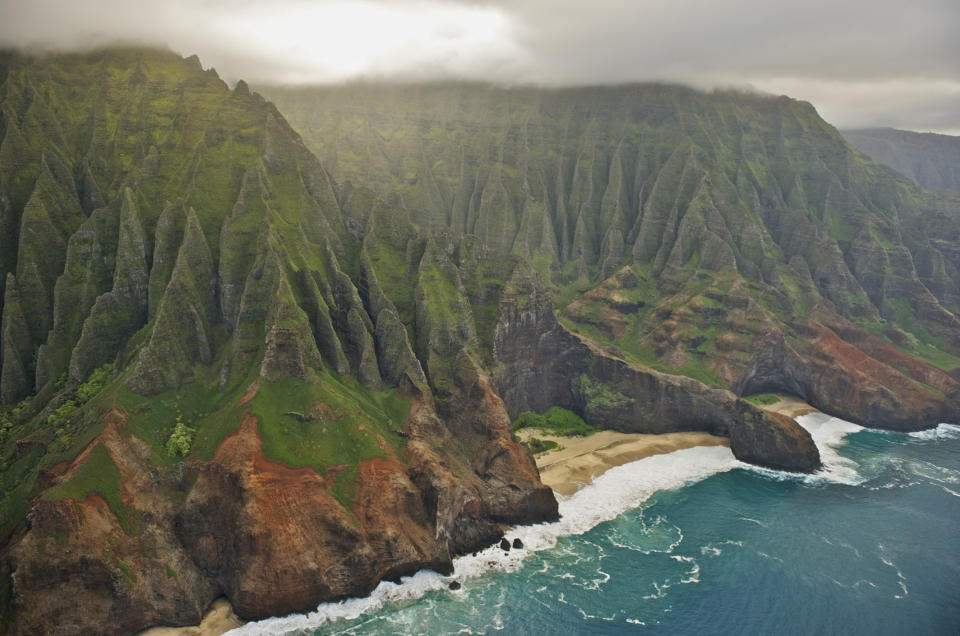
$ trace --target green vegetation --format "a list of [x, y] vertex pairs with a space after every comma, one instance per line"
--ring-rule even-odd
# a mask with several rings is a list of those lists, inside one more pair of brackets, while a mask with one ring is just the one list
[[917, 327], [912, 310], [905, 303], [893, 301], [892, 306], [897, 307], [902, 319], [894, 324], [884, 320], [868, 320], [860, 319], [855, 321], [859, 326], [898, 349], [948, 373], [960, 369], [960, 357], [945, 351], [945, 343], [943, 337], [935, 337], [926, 329]]
[[138, 512], [124, 503], [121, 494], [120, 472], [104, 444], [97, 444], [69, 480], [55, 486], [44, 492], [43, 498], [51, 500], [71, 499], [79, 503], [90, 495], [99, 495], [105, 500], [109, 508], [117, 518], [122, 529], [128, 534], [133, 535], [138, 533]]
[[77, 390], [76, 395], [78, 403], [82, 405], [88, 402], [100, 392], [108, 382], [112, 376], [114, 370], [114, 366], [111, 362], [94, 370], [86, 382], [81, 385]]
[[574, 390], [586, 400], [587, 410], [599, 413], [609, 410], [616, 410], [630, 407], [633, 403], [632, 399], [610, 388], [605, 384], [593, 381], [583, 374], [574, 381]]
[[355, 493], [356, 467], [364, 460], [386, 457], [383, 446], [399, 456], [406, 441], [396, 433], [401, 430], [409, 408], [409, 402], [392, 392], [382, 393], [370, 391], [351, 378], [339, 377], [327, 372], [321, 375], [313, 382], [290, 378], [274, 382], [265, 382], [250, 403], [250, 412], [258, 416], [265, 457], [293, 467], [309, 466], [322, 473], [334, 468], [341, 471], [334, 486], [334, 493], [346, 507], [350, 507]]
[[70, 418], [77, 409], [77, 403], [73, 400], [68, 400], [62, 404], [53, 412], [48, 416], [47, 421], [48, 424], [55, 429], [58, 429], [69, 421]]
[[598, 431], [597, 428], [587, 425], [581, 417], [569, 410], [554, 406], [541, 415], [528, 411], [521, 413], [513, 423], [513, 430], [519, 430], [525, 428], [535, 428], [555, 436], [586, 436]]
[[53, 428], [58, 431], [70, 421], [78, 409], [100, 393], [111, 376], [113, 371], [113, 364], [105, 364], [94, 371], [88, 380], [77, 388], [74, 399], [70, 399], [64, 402], [48, 416], [47, 423]]
[[561, 448], [557, 442], [550, 440], [545, 440], [535, 437], [531, 437], [530, 439], [521, 443], [528, 448], [533, 455], [537, 455], [556, 449]]
[[[729, 91], [706, 93], [680, 87], [649, 85], [595, 89], [519, 90], [450, 82], [415, 88], [371, 85], [305, 89], [262, 87], [339, 180], [370, 183], [380, 196], [404, 202], [414, 223], [427, 228], [445, 227], [478, 235], [488, 245], [526, 257], [542, 277], [569, 327], [613, 348], [627, 359], [664, 372], [684, 374], [721, 388], [742, 369], [751, 333], [775, 325], [787, 330], [813, 307], [833, 304], [847, 318], [860, 319], [882, 311], [911, 333], [931, 332], [922, 358], [948, 370], [954, 362], [932, 351], [950, 349], [949, 332], [934, 314], [910, 317], [900, 308], [876, 307], [870, 299], [890, 297], [884, 286], [902, 280], [902, 289], [944, 289], [956, 286], [942, 264], [951, 257], [937, 247], [940, 235], [959, 225], [957, 198], [921, 191], [858, 155], [805, 102]], [[635, 271], [636, 279], [611, 291], [608, 279], [625, 265]], [[774, 217], [766, 218], [757, 202], [772, 196], [785, 203]], [[923, 274], [895, 265], [891, 253], [910, 253]], [[679, 310], [668, 334], [660, 309]], [[481, 343], [490, 320], [475, 309]], [[518, 123], [537, 135], [516, 135]], [[943, 297], [940, 302], [956, 315], [956, 306]], [[717, 343], [727, 335], [726, 350], [718, 352]], [[736, 298], [726, 296], [732, 285], [739, 288]]]
[[773, 405], [781, 400], [777, 395], [766, 393], [761, 394], [756, 394], [748, 396], [744, 396], [744, 399], [757, 406]]
[[165, 445], [166, 452], [169, 456], [181, 458], [185, 457], [189, 454], [195, 430], [186, 426], [182, 420], [182, 416], [178, 415], [175, 424], [174, 429]]
[[137, 580], [137, 576], [132, 570], [129, 564], [121, 560], [117, 560], [117, 567], [121, 572], [124, 577], [131, 585], [136, 584]]
[[[0, 409], [0, 544], [15, 536], [33, 498], [68, 499], [102, 496], [127, 533], [137, 533], [137, 511], [125, 502], [120, 467], [131, 466], [94, 440], [107, 423], [149, 445], [157, 472], [181, 476], [194, 461], [208, 461], [246, 417], [256, 417], [266, 458], [293, 467], [308, 467], [331, 477], [333, 493], [348, 510], [355, 500], [360, 463], [375, 458], [403, 458], [409, 401], [388, 387], [428, 386], [444, 414], [479, 362], [490, 376], [505, 293], [527, 319], [548, 303], [532, 280], [540, 276], [564, 324], [628, 361], [725, 388], [747, 368], [759, 337], [779, 332], [800, 345], [803, 319], [829, 307], [911, 354], [949, 371], [960, 367], [951, 321], [928, 296], [956, 315], [956, 300], [945, 293], [959, 282], [951, 265], [959, 200], [918, 190], [854, 154], [808, 105], [794, 100], [653, 85], [543, 91], [442, 83], [409, 90], [374, 85], [271, 92], [334, 176], [311, 155], [273, 107], [170, 53], [129, 49], [74, 55], [10, 55], [2, 59], [0, 178], [6, 198], [0, 220], [1, 399], [20, 404]], [[616, 386], [583, 376], [573, 381], [576, 402], [592, 422], [642, 408]], [[522, 413], [513, 427], [536, 428], [552, 435], [587, 435], [595, 430], [573, 412], [554, 407], [542, 414]], [[69, 480], [43, 492], [38, 476], [63, 461], [73, 472]], [[525, 443], [536, 454], [558, 446], [533, 436]], [[162, 488], [177, 503], [188, 493], [192, 471], [178, 490]], [[130, 584], [143, 564], [116, 564]], [[91, 454], [77, 465], [69, 464], [88, 446]], [[474, 442], [457, 439], [461, 453]]]

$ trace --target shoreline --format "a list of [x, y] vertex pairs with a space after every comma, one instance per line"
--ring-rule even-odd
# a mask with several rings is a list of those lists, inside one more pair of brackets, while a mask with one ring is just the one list
[[555, 442], [561, 447], [535, 456], [542, 482], [560, 495], [570, 496], [609, 469], [647, 457], [699, 446], [729, 446], [729, 439], [702, 432], [679, 432], [659, 434], [622, 433], [611, 431], [599, 431], [585, 437], [559, 437], [546, 434], [537, 429], [522, 429], [516, 433], [524, 441], [532, 437]]
[[[585, 437], [562, 437], [549, 435], [538, 429], [522, 429], [516, 433], [524, 442], [532, 437], [557, 443], [560, 447], [534, 456], [543, 483], [562, 496], [570, 496], [610, 469], [648, 457], [700, 446], [729, 446], [729, 439], [703, 432], [680, 432], [657, 434], [624, 433], [602, 430]], [[227, 599], [219, 597], [205, 614], [200, 625], [181, 627], [156, 627], [140, 632], [137, 636], [219, 636], [246, 623], [237, 617]], [[794, 419], [818, 410], [801, 400], [792, 396], [776, 395], [781, 399], [774, 404], [758, 406], [765, 410], [778, 413]]]
[[[543, 483], [552, 488], [558, 495], [570, 496], [609, 469], [647, 457], [697, 446], [729, 446], [729, 439], [703, 432], [680, 432], [657, 434], [624, 433], [602, 430], [585, 437], [563, 437], [550, 435], [539, 429], [530, 428], [516, 431], [521, 440], [526, 441], [533, 437], [557, 443], [560, 448], [549, 450], [534, 457]], [[783, 394], [774, 394], [780, 400], [770, 405], [758, 405], [761, 409], [783, 415], [793, 419], [819, 410], [796, 397]]]

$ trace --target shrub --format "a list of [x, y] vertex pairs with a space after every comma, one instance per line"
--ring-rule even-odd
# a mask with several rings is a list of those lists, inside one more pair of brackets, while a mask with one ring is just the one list
[[532, 436], [528, 441], [523, 443], [528, 448], [532, 454], [536, 455], [558, 448], [559, 446], [556, 442], [549, 440], [543, 440]]
[[597, 429], [586, 424], [584, 420], [576, 414], [568, 410], [556, 406], [551, 408], [544, 414], [545, 428], [553, 434], [567, 436], [585, 436], [596, 431]]
[[555, 406], [548, 409], [543, 415], [530, 412], [524, 412], [520, 414], [513, 424], [514, 431], [523, 428], [537, 428], [556, 436], [585, 436], [597, 431], [594, 427], [587, 425], [581, 417], [569, 410]]
[[114, 366], [111, 362], [94, 370], [85, 383], [80, 386], [77, 390], [76, 396], [80, 404], [84, 404], [97, 395], [103, 388], [109, 380], [113, 372]]
[[744, 399], [757, 406], [771, 405], [780, 401], [780, 398], [775, 395], [767, 393], [762, 394], [758, 394], [744, 397]]
[[174, 457], [185, 457], [190, 451], [195, 430], [186, 426], [182, 420], [182, 416], [178, 415], [174, 429], [166, 443], [165, 448], [169, 456]]
[[527, 411], [521, 413], [513, 423], [513, 429], [518, 430], [524, 428], [542, 428], [544, 424], [544, 417], [531, 411]]
[[52, 413], [48, 416], [47, 421], [50, 426], [55, 427], [59, 430], [68, 422], [70, 418], [77, 409], [77, 403], [73, 400], [68, 400], [62, 404]]
[[632, 404], [632, 400], [626, 396], [609, 388], [603, 383], [592, 381], [583, 373], [574, 382], [574, 391], [580, 395], [587, 403], [587, 411], [607, 411], [616, 410], [628, 407]]

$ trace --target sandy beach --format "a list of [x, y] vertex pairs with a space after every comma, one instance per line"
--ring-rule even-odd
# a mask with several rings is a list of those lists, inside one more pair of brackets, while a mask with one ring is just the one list
[[796, 418], [802, 415], [817, 411], [817, 409], [796, 397], [778, 394], [774, 394], [781, 400], [771, 405], [763, 405], [759, 408], [769, 411], [778, 413], [792, 418]]
[[229, 602], [224, 597], [215, 601], [199, 626], [177, 627], [156, 627], [140, 632], [139, 636], [219, 636], [232, 629], [241, 626], [245, 623], [235, 615]]
[[609, 469], [650, 456], [696, 446], [729, 445], [728, 439], [700, 432], [681, 432], [655, 435], [651, 434], [628, 434], [609, 431], [600, 431], [586, 437], [553, 437], [535, 429], [523, 429], [518, 433], [523, 440], [533, 437], [556, 442], [560, 447], [537, 456], [536, 460], [543, 482], [559, 494], [570, 495]]

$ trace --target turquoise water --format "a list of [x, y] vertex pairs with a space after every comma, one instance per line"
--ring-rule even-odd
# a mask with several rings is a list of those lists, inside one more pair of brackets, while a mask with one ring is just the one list
[[[604, 634], [636, 631], [657, 634], [960, 634], [960, 427], [943, 425], [934, 431], [910, 435], [866, 430], [819, 413], [800, 418], [819, 445], [827, 470], [808, 478], [748, 468], [723, 448], [698, 448], [649, 458], [610, 471], [561, 504], [562, 521], [509, 532], [523, 539], [528, 549], [506, 553], [494, 550], [457, 560], [455, 577], [423, 572], [399, 585], [382, 584], [371, 597], [321, 606], [317, 612], [247, 625], [243, 633], [396, 634]], [[454, 577], [463, 584], [459, 592], [446, 589]]]

